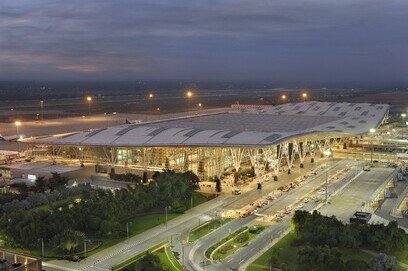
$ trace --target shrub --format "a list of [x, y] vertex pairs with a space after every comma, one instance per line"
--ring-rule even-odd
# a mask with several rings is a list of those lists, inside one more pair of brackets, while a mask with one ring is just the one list
[[229, 250], [233, 249], [233, 245], [231, 244], [227, 244], [223, 246], [217, 251], [222, 254], [226, 254]]
[[249, 239], [249, 233], [247, 232], [245, 232], [241, 234], [236, 237], [235, 240], [240, 243], [244, 243], [248, 241]]
[[[142, 181], [142, 177], [141, 177], [138, 175], [132, 173], [120, 174], [110, 173], [109, 175], [111, 179], [119, 181], [130, 182], [135, 183], [139, 183]], [[147, 173], [146, 175], [146, 183], [147, 181]]]
[[259, 234], [264, 228], [265, 227], [261, 225], [257, 225], [257, 226], [250, 227], [249, 229], [249, 233], [254, 234]]

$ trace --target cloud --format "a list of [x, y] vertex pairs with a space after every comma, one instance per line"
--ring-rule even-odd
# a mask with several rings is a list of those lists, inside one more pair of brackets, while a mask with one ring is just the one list
[[103, 70], [101, 68], [95, 65], [88, 65], [85, 64], [81, 65], [72, 65], [58, 66], [57, 68], [61, 70], [68, 71], [78, 72], [83, 73], [90, 73], [99, 71]]
[[91, 79], [95, 76], [115, 79], [219, 79], [272, 80], [276, 79], [293, 80], [332, 80], [336, 76], [338, 80], [376, 80], [380, 74], [381, 80], [407, 80], [407, 54], [404, 49], [408, 42], [404, 27], [407, 23], [408, 2], [401, 0], [390, 1], [372, 0], [353, 1], [349, 0], [298, 0], [288, 1], [246, 0], [198, 1], [176, 0], [171, 1], [153, 0], [72, 0], [68, 1], [60, 0], [2, 0], [0, 4], [0, 79], [50, 79], [48, 75], [52, 75], [54, 79], [70, 78], [73, 72], [84, 79]]

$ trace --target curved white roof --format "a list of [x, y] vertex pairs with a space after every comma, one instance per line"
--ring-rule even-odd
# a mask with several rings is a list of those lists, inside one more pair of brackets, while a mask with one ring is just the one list
[[147, 123], [122, 125], [100, 129], [89, 132], [82, 132], [65, 135], [25, 139], [24, 142], [41, 143], [50, 145], [107, 146], [138, 147], [181, 146], [259, 146], [276, 144], [292, 138], [304, 135], [323, 133], [338, 134], [338, 136], [363, 134], [368, 132], [372, 128], [376, 128], [381, 124], [389, 109], [389, 105], [383, 104], [313, 102], [291, 103], [275, 106], [271, 106], [260, 109], [251, 108], [220, 113], [194, 116]]

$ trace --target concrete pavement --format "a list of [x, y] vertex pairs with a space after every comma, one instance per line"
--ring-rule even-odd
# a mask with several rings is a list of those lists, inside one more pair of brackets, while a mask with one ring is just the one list
[[[252, 215], [245, 218], [236, 219], [197, 241], [197, 242], [184, 248], [189, 250], [188, 257], [188, 262], [185, 258], [185, 264], [188, 270], [208, 270], [212, 271], [229, 270], [238, 270], [239, 267], [247, 262], [264, 247], [271, 243], [273, 239], [278, 237], [290, 227], [290, 216], [286, 216], [283, 220], [262, 232], [258, 237], [253, 240], [245, 247], [238, 250], [232, 255], [222, 261], [215, 262], [210, 265], [204, 263], [209, 262], [205, 257], [205, 251], [210, 247], [229, 234], [247, 225], [262, 223], [257, 216]], [[300, 199], [323, 184], [325, 180], [325, 172], [323, 171], [303, 185], [289, 192], [284, 194], [259, 212], [263, 214], [271, 214], [284, 209]], [[334, 165], [331, 172], [347, 166], [352, 166], [349, 162], [341, 161]], [[334, 191], [342, 186], [342, 181], [330, 184], [329, 193], [333, 193]], [[311, 202], [305, 208], [314, 208], [320, 203]], [[351, 177], [349, 174], [344, 179], [343, 184]], [[355, 173], [359, 172], [360, 168], [356, 168]], [[353, 163], [354, 166], [359, 163]]]

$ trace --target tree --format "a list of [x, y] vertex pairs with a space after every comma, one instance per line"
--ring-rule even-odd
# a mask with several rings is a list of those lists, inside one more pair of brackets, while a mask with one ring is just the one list
[[328, 270], [335, 271], [345, 271], [345, 265], [341, 258], [342, 256], [338, 249], [325, 246], [307, 246], [298, 252], [298, 265], [300, 270], [311, 271], [324, 271]]
[[165, 270], [162, 265], [158, 256], [156, 255], [154, 255], [148, 252], [145, 256], [138, 261], [136, 263], [134, 267], [134, 271], [161, 271]]
[[41, 176], [36, 179], [34, 190], [37, 193], [44, 193], [47, 188], [47, 179], [46, 181], [45, 177]]
[[399, 265], [397, 259], [393, 256], [389, 256], [385, 254], [381, 253], [375, 256], [370, 263], [367, 271], [399, 271]]
[[84, 233], [81, 232], [68, 229], [57, 235], [54, 239], [54, 244], [60, 249], [65, 252], [69, 254], [73, 253], [78, 247], [84, 243], [85, 239]]
[[147, 183], [148, 181], [147, 172], [143, 172], [143, 178], [142, 179], [143, 183]]
[[68, 178], [66, 177], [61, 176], [59, 173], [53, 172], [52, 175], [52, 177], [48, 179], [48, 186], [51, 191], [62, 188], [63, 187], [68, 184]]
[[22, 196], [25, 197], [28, 193], [30, 189], [29, 188], [26, 184], [27, 183], [17, 183], [13, 185]]
[[352, 260], [354, 259], [346, 261], [345, 266], [345, 270], [360, 271], [367, 271], [368, 267], [368, 265], [365, 261], [361, 260]]
[[219, 176], [215, 176], [214, 179], [215, 184], [216, 182], [215, 186], [215, 190], [216, 192], [220, 192], [222, 191], [221, 180], [217, 177]]

